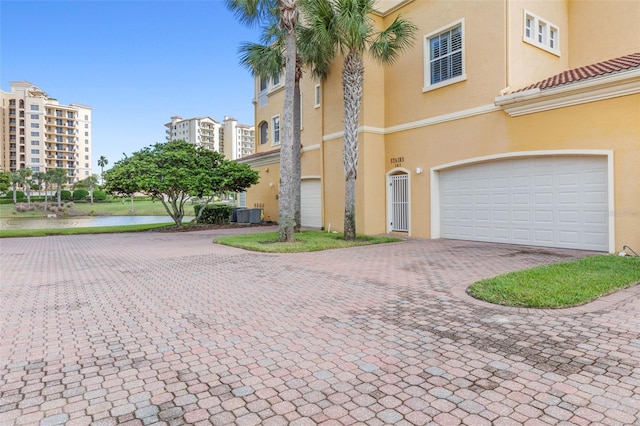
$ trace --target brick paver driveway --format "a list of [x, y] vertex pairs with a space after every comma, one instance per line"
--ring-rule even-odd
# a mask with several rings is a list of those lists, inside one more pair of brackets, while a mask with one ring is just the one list
[[6, 239], [0, 241], [1, 295], [0, 424], [82, 425], [143, 424], [298, 424], [497, 424], [640, 424], [640, 286], [581, 309], [554, 311], [528, 311], [494, 307], [468, 298], [463, 289], [476, 279], [529, 266], [568, 259], [586, 253], [456, 241], [412, 240], [395, 244], [294, 255], [257, 254], [211, 244], [214, 231], [173, 234], [158, 233]]

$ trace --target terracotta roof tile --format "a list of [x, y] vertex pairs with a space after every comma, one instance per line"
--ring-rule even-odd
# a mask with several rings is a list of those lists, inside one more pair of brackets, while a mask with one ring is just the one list
[[640, 68], [640, 52], [589, 65], [569, 70], [563, 72], [514, 92], [519, 92], [536, 88], [543, 90], [555, 87], [605, 75]]

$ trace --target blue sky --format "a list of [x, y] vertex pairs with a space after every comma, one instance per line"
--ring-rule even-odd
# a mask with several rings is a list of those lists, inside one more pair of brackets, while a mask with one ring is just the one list
[[165, 125], [174, 114], [182, 117], [209, 116], [220, 122], [226, 116], [236, 117], [242, 124], [253, 124], [253, 80], [249, 71], [238, 64], [238, 49], [241, 42], [259, 40], [259, 30], [244, 27], [226, 8], [222, 0], [180, 1], [94, 1], [88, 0], [66, 1], [0, 1], [0, 79], [2, 90], [9, 91], [9, 81], [29, 81], [63, 104], [77, 103], [91, 106], [93, 110], [93, 173], [101, 172], [96, 162], [100, 155], [105, 155], [110, 164], [145, 146], [165, 141]]

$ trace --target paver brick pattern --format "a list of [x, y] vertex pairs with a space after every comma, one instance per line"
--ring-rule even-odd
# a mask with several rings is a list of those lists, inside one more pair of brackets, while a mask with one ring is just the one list
[[453, 424], [583, 424], [640, 425], [640, 292], [638, 286], [581, 308], [539, 311], [499, 307], [473, 300], [463, 290], [475, 280], [518, 269], [588, 255], [584, 252], [458, 241], [412, 239], [400, 243], [300, 254], [258, 254], [212, 244], [212, 236], [229, 231], [71, 236], [0, 240], [0, 425], [129, 425], [232, 424], [244, 425]]

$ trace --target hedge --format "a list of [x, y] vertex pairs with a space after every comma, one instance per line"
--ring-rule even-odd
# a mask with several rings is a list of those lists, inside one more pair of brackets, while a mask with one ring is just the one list
[[203, 210], [197, 223], [216, 224], [225, 224], [229, 223], [230, 218], [233, 208], [226, 205], [195, 205], [194, 208], [196, 218], [202, 208]]

